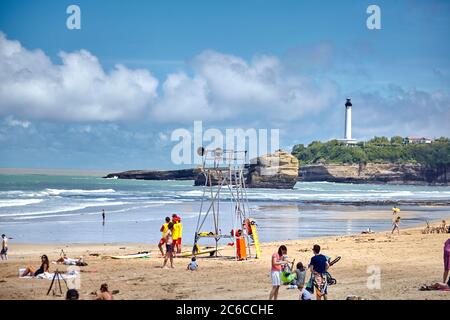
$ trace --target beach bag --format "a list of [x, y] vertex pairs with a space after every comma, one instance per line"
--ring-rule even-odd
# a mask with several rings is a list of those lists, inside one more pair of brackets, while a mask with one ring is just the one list
[[284, 285], [285, 284], [289, 284], [296, 280], [296, 275], [295, 273], [287, 272], [283, 272], [285, 271], [281, 272], [281, 279]]

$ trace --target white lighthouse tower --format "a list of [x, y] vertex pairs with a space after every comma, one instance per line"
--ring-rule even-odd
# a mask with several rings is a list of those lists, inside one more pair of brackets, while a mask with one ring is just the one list
[[352, 139], [352, 107], [351, 98], [347, 98], [347, 100], [345, 106], [346, 110], [345, 115], [345, 128], [344, 139], [341, 141], [347, 144], [356, 144], [357, 141], [354, 139]]

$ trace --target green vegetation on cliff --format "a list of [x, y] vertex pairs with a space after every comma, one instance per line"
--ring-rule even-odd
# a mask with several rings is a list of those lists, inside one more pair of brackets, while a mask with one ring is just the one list
[[352, 146], [347, 146], [336, 140], [326, 142], [314, 141], [306, 147], [302, 144], [293, 146], [292, 154], [298, 158], [301, 164], [325, 163], [332, 164], [355, 163], [367, 162], [376, 163], [418, 163], [426, 165], [432, 168], [450, 165], [450, 140], [447, 138], [442, 138], [436, 139], [432, 144], [404, 144], [402, 137], [397, 136], [392, 138], [382, 137], [376, 137], [366, 142], [360, 142], [356, 145]]

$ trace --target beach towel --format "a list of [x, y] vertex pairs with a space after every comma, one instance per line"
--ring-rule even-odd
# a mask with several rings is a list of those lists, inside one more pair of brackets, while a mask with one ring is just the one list
[[[30, 275], [23, 277], [21, 276], [26, 269], [24, 268], [20, 268], [19, 271], [19, 278], [22, 279], [41, 279], [52, 280], [55, 274], [53, 273], [45, 272], [35, 277], [33, 276], [28, 276]], [[61, 273], [61, 276], [63, 280], [73, 279], [79, 276], [79, 275], [78, 271], [74, 270], [67, 273]]]

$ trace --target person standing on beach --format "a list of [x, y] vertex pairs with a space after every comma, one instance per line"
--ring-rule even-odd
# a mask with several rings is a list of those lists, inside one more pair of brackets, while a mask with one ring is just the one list
[[399, 230], [400, 232], [399, 225], [401, 219], [400, 216], [397, 216], [393, 221], [393, 228], [391, 234], [394, 234], [394, 232], [396, 229], [399, 236]]
[[105, 223], [105, 211], [103, 208], [102, 212], [102, 216], [103, 226]]
[[279, 289], [281, 285], [281, 274], [282, 266], [289, 264], [289, 261], [283, 260], [285, 255], [287, 255], [287, 248], [285, 245], [281, 245], [278, 250], [278, 252], [273, 254], [271, 260], [271, 272], [272, 288], [269, 296], [269, 300], [277, 300], [278, 298]]
[[2, 234], [2, 245], [0, 255], [2, 260], [8, 260], [7, 254], [8, 250], [8, 239], [5, 234]]
[[172, 236], [173, 238], [173, 251], [175, 254], [178, 250], [178, 241], [180, 233], [179, 217], [175, 214], [173, 216], [172, 214], [173, 232]]
[[[443, 283], [445, 283], [447, 282], [447, 278], [449, 274], [450, 266], [450, 238], [445, 242], [444, 247], [444, 266]], [[449, 282], [450, 284], [450, 281]]]
[[[327, 282], [326, 276], [324, 276], [327, 272], [329, 265], [328, 258], [324, 255], [320, 253], [321, 248], [319, 244], [315, 244], [312, 250], [314, 255], [311, 259], [309, 266], [312, 276], [312, 281], [315, 281], [318, 286]], [[327, 301], [327, 287], [325, 284], [325, 289], [321, 293], [316, 287], [316, 296], [317, 300], [321, 300], [322, 296]]]
[[182, 235], [183, 227], [180, 216], [177, 217], [177, 222], [174, 227], [175, 228], [176, 226], [177, 235], [178, 237], [175, 244], [176, 251], [174, 251], [178, 254], [181, 254], [182, 248]]
[[171, 221], [168, 225], [168, 229], [166, 232], [164, 237], [166, 245], [166, 252], [164, 260], [163, 269], [167, 268], [167, 261], [170, 260], [171, 268], [174, 268], [173, 263], [173, 226], [174, 226], [172, 222]]
[[165, 243], [165, 235], [168, 229], [168, 226], [170, 222], [170, 218], [168, 217], [165, 218], [165, 223], [161, 226], [160, 231], [162, 234], [161, 238], [158, 244], [158, 247], [161, 253], [162, 257], [166, 256], [163, 250], [163, 246]]

